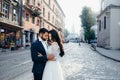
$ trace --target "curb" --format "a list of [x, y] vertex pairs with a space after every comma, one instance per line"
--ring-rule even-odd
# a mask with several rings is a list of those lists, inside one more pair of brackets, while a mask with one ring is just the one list
[[120, 60], [115, 59], [105, 55], [100, 52], [96, 49], [96, 52], [105, 57], [114, 61], [119, 62], [120, 62]]

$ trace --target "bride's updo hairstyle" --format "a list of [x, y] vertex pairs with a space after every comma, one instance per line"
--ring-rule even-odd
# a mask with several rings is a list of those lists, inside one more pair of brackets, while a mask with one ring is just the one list
[[60, 54], [58, 54], [62, 57], [63, 57], [65, 53], [64, 54], [63, 46], [61, 42], [60, 38], [57, 31], [53, 29], [48, 32], [52, 35], [51, 36], [53, 41], [57, 42], [60, 48]]

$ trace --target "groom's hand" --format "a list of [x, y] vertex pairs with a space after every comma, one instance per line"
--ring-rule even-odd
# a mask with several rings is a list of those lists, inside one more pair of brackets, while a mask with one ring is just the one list
[[54, 59], [54, 55], [52, 54], [48, 54], [47, 57], [48, 60], [50, 60]]
[[38, 53], [38, 57], [44, 56], [40, 53]]

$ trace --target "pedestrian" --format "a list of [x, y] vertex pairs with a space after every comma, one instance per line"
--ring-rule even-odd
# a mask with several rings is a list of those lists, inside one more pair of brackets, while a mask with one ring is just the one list
[[79, 42], [79, 46], [81, 46], [80, 41]]

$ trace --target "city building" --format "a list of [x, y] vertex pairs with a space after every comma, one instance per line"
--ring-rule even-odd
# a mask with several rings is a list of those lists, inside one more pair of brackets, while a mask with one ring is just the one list
[[23, 42], [24, 46], [26, 46], [33, 42], [33, 41], [37, 39], [39, 30], [41, 28], [45, 28], [49, 30], [54, 29], [58, 31], [59, 35], [61, 38], [61, 40], [64, 35], [63, 34], [64, 27], [65, 25], [64, 20], [65, 16], [60, 6], [56, 0], [24, 0], [23, 3], [23, 29], [24, 27], [23, 36]]
[[17, 47], [23, 46], [22, 45], [22, 32], [23, 26], [22, 28], [21, 13], [21, 1], [23, 0], [0, 0], [0, 47], [9, 48], [10, 48], [11, 44], [15, 44], [12, 46]]
[[120, 20], [120, 0], [101, 0], [101, 11], [97, 18], [99, 28], [98, 29], [98, 38], [97, 42], [98, 42], [97, 44], [98, 46], [110, 49], [120, 49], [120, 28], [119, 24]]
[[24, 27], [23, 32], [23, 45], [25, 46], [29, 46], [31, 42], [32, 43], [35, 39], [36, 41], [38, 34], [39, 30], [41, 27], [41, 17], [40, 16], [42, 8], [42, 0], [24, 0], [23, 3], [23, 14], [22, 12], [23, 18], [23, 29]]
[[64, 35], [63, 34], [63, 33], [65, 25], [65, 20], [64, 22], [65, 16], [65, 15], [63, 11], [60, 6], [56, 0], [42, 0], [42, 14], [41, 15], [42, 19], [41, 23], [42, 23], [41, 27], [47, 28], [48, 30], [55, 29], [57, 32], [58, 30], [59, 36], [61, 37], [61, 41]]
[[25, 46], [30, 46], [31, 43], [37, 39], [39, 31], [39, 29], [44, 27], [45, 28], [49, 30], [54, 29], [57, 31], [58, 31], [60, 38], [61, 36], [61, 41], [64, 35], [63, 32], [65, 24], [64, 22], [65, 16], [65, 15], [60, 6], [56, 0], [0, 0], [0, 47], [4, 46], [5, 47], [10, 47], [11, 44], [18, 47], [22, 46], [27, 47]]

